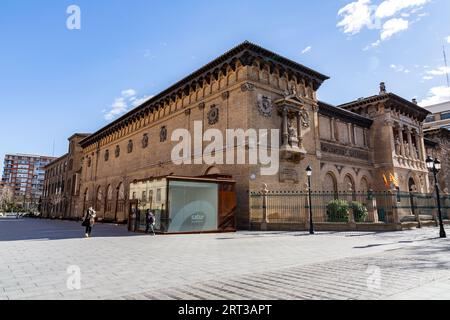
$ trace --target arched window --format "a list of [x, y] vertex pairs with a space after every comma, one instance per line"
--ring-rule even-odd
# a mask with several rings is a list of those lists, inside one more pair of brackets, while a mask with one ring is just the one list
[[113, 199], [113, 190], [111, 186], [112, 185], [108, 185], [106, 193], [106, 202], [105, 211], [107, 212], [111, 212]]
[[125, 200], [125, 192], [123, 183], [120, 183], [118, 189], [118, 200]]
[[108, 185], [107, 192], [107, 200], [112, 200], [113, 196], [113, 191], [111, 185]]
[[415, 182], [414, 178], [411, 177], [408, 182], [408, 187], [410, 192], [417, 192], [417, 184]]
[[328, 192], [337, 193], [338, 190], [337, 185], [337, 181], [335, 175], [331, 172], [330, 172], [326, 174], [323, 183], [323, 191]]
[[361, 180], [360, 186], [360, 190], [363, 192], [367, 192], [369, 191], [370, 187], [368, 180], [366, 177], [363, 177]]
[[125, 189], [123, 183], [120, 183], [117, 189], [116, 209], [115, 216], [115, 221], [118, 221], [119, 215], [122, 219], [123, 218], [122, 216], [125, 211]]
[[102, 202], [103, 200], [103, 193], [101, 187], [99, 186], [97, 190], [96, 201], [96, 211], [100, 211], [101, 209]]
[[355, 185], [354, 180], [351, 175], [347, 174], [344, 178], [343, 185], [344, 190], [342, 191], [349, 192], [355, 191]]

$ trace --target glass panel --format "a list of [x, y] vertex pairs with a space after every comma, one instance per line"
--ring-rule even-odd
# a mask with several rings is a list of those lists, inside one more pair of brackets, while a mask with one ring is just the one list
[[217, 223], [218, 213], [218, 184], [207, 183], [180, 181], [170, 181], [169, 186], [170, 222], [168, 232], [186, 232], [209, 231], [214, 231], [218, 229]]
[[[136, 194], [137, 195], [149, 195], [138, 199], [138, 222], [137, 229], [144, 232], [146, 228], [146, 221], [145, 217], [147, 210], [153, 210], [155, 217], [155, 230], [161, 231], [165, 231], [165, 227], [167, 220], [165, 216], [166, 202], [166, 179], [159, 180], [140, 182], [134, 184], [130, 184], [130, 195]], [[159, 194], [158, 198], [153, 197], [154, 194]]]

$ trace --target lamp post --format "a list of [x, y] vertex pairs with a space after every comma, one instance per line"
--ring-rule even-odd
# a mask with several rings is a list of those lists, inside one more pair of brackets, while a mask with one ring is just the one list
[[306, 167], [306, 172], [308, 179], [308, 185], [309, 203], [309, 222], [310, 228], [309, 232], [312, 236], [314, 233], [313, 214], [312, 211], [312, 200], [311, 187], [311, 183], [312, 169], [310, 165], [308, 165], [307, 169]]
[[426, 161], [427, 168], [433, 173], [435, 181], [435, 187], [437, 200], [438, 208], [439, 219], [440, 229], [440, 237], [442, 238], [446, 238], [446, 234], [443, 223], [442, 217], [442, 213], [440, 200], [439, 183], [438, 185], [437, 175], [441, 169], [441, 164], [439, 160], [437, 159], [432, 160], [434, 159], [431, 157], [429, 155]]

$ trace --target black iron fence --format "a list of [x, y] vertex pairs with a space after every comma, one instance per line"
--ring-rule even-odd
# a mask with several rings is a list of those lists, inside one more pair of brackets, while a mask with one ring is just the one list
[[[312, 192], [311, 208], [314, 222], [325, 223], [329, 222], [336, 223], [342, 222], [369, 223], [397, 223], [407, 217], [418, 216], [425, 216], [435, 219], [437, 214], [436, 196], [432, 194], [426, 194], [395, 192]], [[293, 191], [250, 192], [250, 221], [257, 223], [263, 222], [274, 223], [296, 223], [300, 224], [309, 222], [309, 203], [308, 192]], [[450, 195], [444, 195], [441, 200], [443, 217], [448, 220], [450, 213]]]

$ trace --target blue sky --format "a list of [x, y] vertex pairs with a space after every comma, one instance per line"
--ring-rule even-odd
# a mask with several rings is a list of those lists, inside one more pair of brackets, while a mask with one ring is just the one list
[[[385, 81], [389, 90], [409, 99], [416, 97], [420, 102], [429, 103], [445, 100], [450, 93], [446, 85], [442, 48], [444, 44], [450, 57], [450, 1], [446, 0], [307, 0], [272, 1], [264, 0], [190, 1], [106, 0], [39, 1], [5, 0], [0, 3], [0, 157], [7, 153], [33, 153], [51, 155], [55, 140], [55, 157], [67, 152], [67, 137], [76, 132], [93, 132], [144, 98], [154, 95], [244, 40], [249, 40], [288, 57], [331, 77], [319, 91], [319, 98], [330, 103], [339, 104], [360, 97], [377, 94], [379, 81]], [[81, 10], [81, 30], [68, 30], [66, 25], [68, 5], [78, 5]]]

